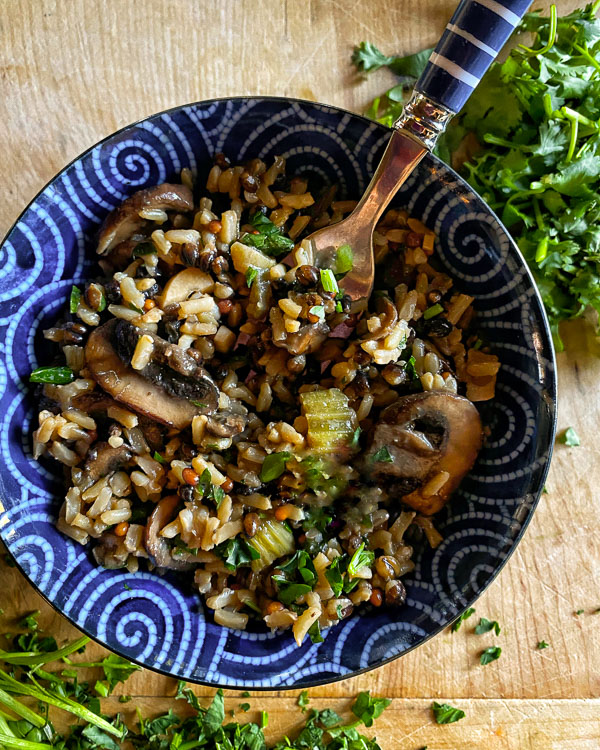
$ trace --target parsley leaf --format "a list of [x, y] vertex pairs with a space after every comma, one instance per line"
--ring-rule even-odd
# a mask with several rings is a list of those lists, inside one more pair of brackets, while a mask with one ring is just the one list
[[252, 217], [250, 222], [257, 234], [246, 234], [241, 238], [241, 242], [246, 245], [258, 248], [267, 254], [273, 256], [277, 256], [288, 253], [294, 248], [294, 242], [289, 238], [284, 236], [281, 229], [279, 228], [264, 215], [260, 212], [256, 212]]
[[308, 695], [308, 691], [304, 689], [298, 697], [297, 704], [304, 712], [310, 701]]
[[74, 314], [76, 313], [81, 300], [81, 290], [77, 286], [73, 286], [70, 294], [69, 305], [69, 309], [70, 313]]
[[499, 658], [501, 654], [502, 650], [499, 646], [495, 646], [486, 648], [480, 655], [480, 662], [482, 665], [486, 665]]
[[479, 635], [489, 632], [493, 629], [496, 635], [500, 635], [501, 629], [499, 623], [496, 621], [491, 621], [487, 619], [482, 617], [479, 622], [479, 624], [475, 627], [474, 632]]
[[451, 627], [451, 632], [456, 632], [460, 629], [462, 622], [470, 617], [477, 611], [473, 608], [469, 608], [463, 612], [454, 622]]
[[321, 634], [320, 625], [317, 619], [311, 626], [308, 631], [308, 634], [313, 644], [317, 644], [322, 642], [325, 640]]
[[39, 383], [62, 384], [68, 384], [74, 380], [74, 372], [69, 367], [64, 366], [60, 367], [39, 367], [30, 374], [30, 382]]
[[575, 447], [580, 446], [580, 439], [573, 427], [568, 427], [558, 438], [558, 442], [566, 445], [569, 447]]
[[102, 660], [101, 665], [108, 685], [109, 693], [113, 690], [118, 683], [126, 681], [132, 673], [141, 669], [141, 667], [116, 654], [111, 654]]
[[249, 266], [246, 271], [245, 274], [246, 283], [248, 287], [251, 287], [259, 272], [258, 268], [253, 266]]
[[437, 724], [446, 724], [453, 723], [460, 720], [465, 717], [465, 712], [460, 709], [455, 708], [446, 703], [442, 704], [433, 701], [432, 710]]
[[278, 478], [284, 473], [286, 467], [286, 463], [292, 456], [291, 452], [284, 451], [283, 451], [267, 455], [261, 467], [260, 476], [261, 481], [266, 483]]
[[260, 555], [257, 551], [242, 538], [236, 537], [220, 544], [214, 548], [214, 552], [224, 561], [225, 567], [229, 570], [237, 570], [238, 567], [250, 565], [253, 560], [259, 559]]
[[292, 582], [283, 576], [277, 575], [273, 575], [270, 579], [277, 584], [278, 592], [278, 599], [287, 606], [289, 606], [295, 602], [299, 597], [311, 591], [313, 589], [310, 585]]
[[348, 565], [348, 571], [349, 575], [354, 577], [361, 568], [365, 567], [369, 567], [374, 563], [375, 555], [373, 551], [365, 549], [365, 543], [363, 542], [355, 551]]
[[380, 462], [389, 463], [393, 462], [393, 458], [387, 446], [383, 445], [373, 456], [373, 462]]
[[539, 641], [537, 645], [537, 649], [544, 649], [549, 647], [549, 644], [544, 640], [540, 641]]
[[352, 707], [352, 712], [368, 727], [372, 726], [374, 720], [380, 716], [386, 707], [390, 705], [391, 700], [386, 698], [370, 697], [370, 691], [365, 691], [360, 693]]

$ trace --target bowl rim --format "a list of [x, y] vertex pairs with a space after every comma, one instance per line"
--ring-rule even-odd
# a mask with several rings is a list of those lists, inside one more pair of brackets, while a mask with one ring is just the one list
[[[502, 571], [521, 541], [538, 505], [551, 464], [557, 427], [557, 374], [556, 355], [550, 327], [542, 299], [530, 268], [514, 239], [495, 212], [479, 194], [451, 167], [429, 150], [423, 158], [432, 160], [445, 170], [480, 202], [482, 206], [494, 219], [507, 238], [513, 255], [519, 259], [540, 309], [542, 326], [548, 342], [550, 368], [547, 368], [546, 378], [549, 382], [546, 391], [550, 399], [545, 399], [550, 413], [549, 428], [547, 435], [547, 458], [539, 477], [537, 489], [531, 493], [533, 498], [518, 533], [513, 539], [507, 552], [483, 587], [471, 597], [451, 621], [438, 626], [423, 638], [398, 653], [388, 657], [375, 664], [360, 668], [347, 673], [325, 678], [315, 676], [308, 681], [297, 684], [278, 684], [270, 686], [249, 686], [252, 692], [269, 692], [307, 689], [338, 682], [358, 676], [387, 665], [421, 646], [438, 635], [455, 621], [481, 597]], [[122, 126], [99, 140], [75, 156], [45, 183], [30, 200], [11, 225], [0, 242], [0, 252], [19, 223], [35, 202], [71, 167], [101, 145], [141, 124], [154, 118], [195, 107], [232, 101], [245, 102], [264, 102], [295, 103], [325, 108], [361, 120], [366, 124], [390, 133], [394, 130], [364, 115], [336, 105], [294, 97], [270, 95], [235, 95], [198, 100], [174, 106], [158, 111]], [[236, 682], [218, 683], [189, 676], [182, 677], [158, 667], [150, 666], [118, 649], [109, 646], [64, 612], [40, 590], [37, 584], [31, 580], [8, 546], [0, 528], [0, 537], [13, 563], [28, 583], [48, 604], [74, 627], [100, 646], [127, 659], [136, 665], [167, 677], [215, 689], [236, 690], [245, 689], [245, 684]]]

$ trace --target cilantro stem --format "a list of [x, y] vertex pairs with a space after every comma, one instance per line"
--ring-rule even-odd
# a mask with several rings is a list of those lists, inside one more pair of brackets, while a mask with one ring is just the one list
[[578, 120], [574, 118], [569, 118], [571, 125], [570, 137], [568, 149], [565, 159], [567, 163], [572, 160], [577, 142], [578, 134]]
[[538, 227], [541, 231], [545, 231], [546, 227], [541, 211], [538, 198], [534, 194], [532, 200], [536, 222]]
[[512, 142], [494, 135], [490, 133], [484, 133], [484, 142], [505, 147], [511, 149], [517, 148], [521, 150], [531, 150], [525, 146], [517, 145]]
[[550, 93], [546, 92], [543, 97], [543, 104], [545, 113], [548, 119], [552, 119], [554, 115], [554, 111], [552, 105], [552, 99]]
[[46, 750], [52, 745], [45, 743], [39, 743], [5, 734], [4, 732], [0, 732], [0, 746], [9, 750], [15, 749], [24, 750]]
[[540, 264], [547, 257], [549, 241], [549, 238], [546, 236], [539, 241], [536, 251], [535, 258], [536, 263]]
[[[575, 120], [580, 124], [592, 128], [592, 130], [597, 131], [598, 129], [598, 123], [591, 120], [577, 111], [570, 108], [566, 106], [562, 106], [561, 110], [565, 117], [571, 121]], [[600, 70], [600, 63], [597, 68]]]
[[84, 636], [61, 648], [52, 652], [42, 653], [33, 652], [15, 653], [7, 652], [0, 650], [0, 660], [15, 665], [19, 665], [31, 667], [45, 664], [62, 659], [64, 657], [77, 651], [85, 646], [91, 639]]
[[557, 12], [556, 5], [552, 4], [550, 8], [550, 27], [548, 41], [546, 45], [539, 49], [535, 50], [519, 43], [519, 47], [524, 50], [525, 54], [539, 56], [547, 53], [554, 45], [556, 39], [557, 27]]
[[587, 49], [576, 43], [574, 43], [573, 46], [589, 63], [591, 65], [599, 71], [600, 71], [600, 63], [591, 55]]
[[600, 5], [600, 0], [595, 0], [590, 9], [590, 11], [591, 15], [595, 15], [597, 10]]
[[46, 725], [46, 721], [35, 712], [16, 699], [0, 687], [0, 702], [15, 713], [32, 724], [40, 728], [44, 727]]
[[49, 704], [73, 714], [86, 722], [97, 726], [105, 731], [122, 739], [122, 731], [116, 728], [110, 723], [96, 714], [70, 698], [64, 697], [59, 698], [39, 685], [30, 673], [30, 678], [34, 684], [34, 687], [19, 682], [0, 668], [0, 682], [5, 691], [20, 695], [28, 695], [43, 703]]

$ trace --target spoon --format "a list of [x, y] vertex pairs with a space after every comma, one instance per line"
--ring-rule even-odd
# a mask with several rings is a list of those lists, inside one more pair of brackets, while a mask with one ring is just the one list
[[399, 118], [394, 122], [392, 134], [382, 158], [366, 191], [352, 213], [340, 222], [323, 228], [309, 235], [317, 265], [327, 268], [333, 264], [338, 247], [349, 244], [353, 253], [353, 269], [339, 282], [343, 292], [351, 298], [355, 310], [365, 305], [373, 289], [375, 268], [373, 250], [373, 233], [378, 220], [394, 195], [426, 154], [431, 151], [452, 117], [459, 112], [519, 22], [531, 0], [461, 0], [429, 60]]

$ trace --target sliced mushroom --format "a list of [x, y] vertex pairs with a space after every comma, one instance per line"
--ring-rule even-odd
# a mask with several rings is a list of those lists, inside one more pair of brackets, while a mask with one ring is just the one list
[[185, 300], [194, 292], [206, 293], [211, 292], [214, 286], [214, 279], [207, 273], [198, 268], [190, 267], [181, 271], [169, 279], [165, 286], [160, 299], [160, 304], [163, 309]]
[[247, 417], [241, 414], [236, 414], [232, 412], [222, 412], [208, 417], [206, 425], [206, 430], [213, 435], [220, 437], [232, 437], [243, 432], [246, 427], [248, 421]]
[[213, 412], [217, 407], [219, 395], [217, 387], [205, 369], [200, 366], [197, 360], [181, 347], [169, 342], [154, 334], [143, 331], [127, 321], [119, 319], [114, 330], [114, 346], [117, 353], [125, 363], [129, 364], [133, 355], [140, 336], [147, 335], [152, 339], [153, 349], [151, 362], [140, 373], [174, 395], [203, 403], [203, 411]]
[[145, 530], [144, 541], [146, 550], [153, 564], [158, 567], [179, 570], [190, 570], [194, 565], [173, 559], [169, 546], [165, 538], [160, 536], [160, 531], [175, 517], [180, 498], [176, 495], [169, 495], [160, 500], [149, 517]]
[[214, 411], [218, 398], [218, 389], [208, 377], [197, 386], [208, 399], [205, 407], [198, 407], [187, 398], [175, 395], [166, 388], [166, 382], [158, 383], [148, 379], [140, 372], [135, 371], [120, 358], [114, 346], [115, 331], [118, 321], [112, 320], [91, 332], [86, 347], [86, 362], [92, 376], [103, 389], [116, 400], [127, 405], [131, 409], [150, 418], [159, 423], [183, 429], [189, 425], [196, 414]]
[[272, 342], [278, 347], [287, 349], [291, 354], [296, 355], [315, 352], [322, 343], [327, 337], [330, 331], [329, 326], [323, 321], [319, 321], [318, 323], [302, 325], [298, 332], [294, 333], [288, 333], [284, 340]]
[[95, 482], [102, 478], [119, 470], [128, 463], [132, 456], [131, 450], [125, 445], [115, 448], [104, 442], [99, 442], [88, 453], [84, 467], [84, 471], [93, 482]]
[[377, 312], [384, 315], [379, 327], [374, 331], [362, 337], [362, 340], [379, 340], [390, 334], [393, 328], [398, 321], [398, 310], [388, 296], [382, 296], [377, 299]]
[[482, 425], [477, 409], [470, 401], [462, 397], [439, 391], [430, 391], [400, 398], [382, 412], [373, 432], [371, 444], [365, 458], [365, 470], [374, 478], [386, 484], [391, 495], [402, 495], [402, 501], [425, 515], [430, 515], [440, 510], [474, 463], [482, 444]]
[[193, 210], [193, 196], [191, 191], [187, 186], [164, 183], [163, 184], [136, 192], [108, 215], [104, 221], [99, 233], [97, 251], [99, 255], [104, 255], [120, 243], [130, 238], [132, 234], [144, 226], [146, 220], [138, 215], [144, 209], [155, 209], [167, 211], [187, 212]]

